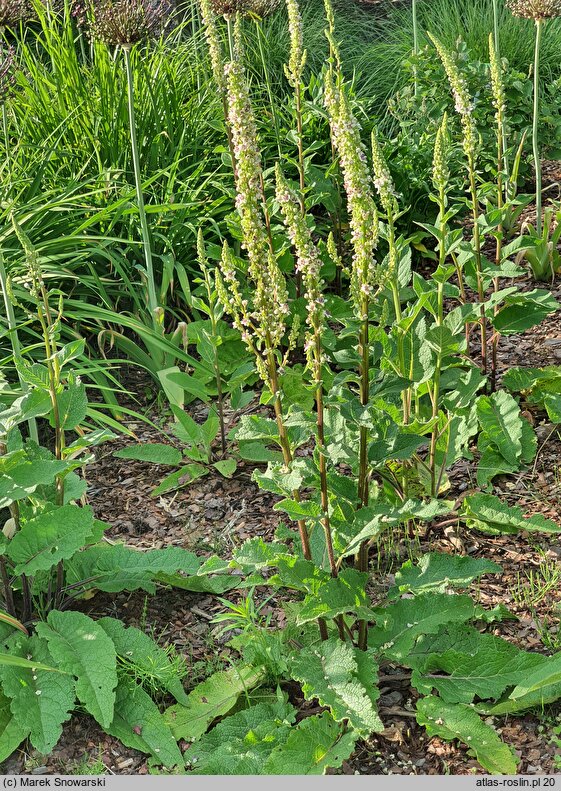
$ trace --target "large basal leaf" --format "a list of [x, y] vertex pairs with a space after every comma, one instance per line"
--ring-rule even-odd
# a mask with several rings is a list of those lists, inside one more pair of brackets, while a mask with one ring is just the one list
[[61, 560], [69, 558], [85, 543], [87, 538], [93, 532], [93, 512], [90, 506], [80, 507], [73, 505], [66, 505], [53, 509], [25, 522], [9, 543], [7, 549], [7, 555], [15, 564], [15, 574], [32, 575], [41, 570], [49, 570]]
[[443, 625], [453, 623], [464, 623], [474, 617], [475, 611], [474, 603], [468, 595], [452, 595], [437, 593], [425, 593], [410, 599], [402, 599], [376, 612], [376, 627], [369, 629], [368, 643], [369, 647], [390, 659], [402, 662], [412, 649], [421, 635], [437, 633]]
[[122, 675], [117, 688], [113, 719], [110, 724], [104, 726], [106, 732], [117, 738], [126, 746], [151, 755], [155, 762], [171, 769], [177, 766], [184, 766], [183, 758], [169, 727], [160, 711], [148, 694], [129, 677]]
[[426, 727], [429, 736], [436, 735], [448, 740], [458, 739], [471, 748], [480, 764], [491, 774], [503, 774], [512, 775], [516, 774], [517, 760], [508, 746], [502, 742], [492, 727], [484, 723], [473, 709], [469, 705], [447, 703], [435, 696], [430, 696], [417, 701], [417, 720], [419, 724]]
[[306, 597], [298, 614], [298, 622], [302, 623], [319, 618], [329, 619], [344, 613], [354, 613], [358, 618], [369, 619], [373, 618], [373, 611], [368, 605], [368, 600], [365, 589], [368, 577], [367, 573], [361, 573], [354, 569], [349, 568], [343, 570], [336, 579], [330, 576], [319, 584], [315, 593]]
[[29, 735], [30, 730], [29, 726], [24, 725], [12, 712], [10, 706], [10, 699], [0, 692], [0, 763], [4, 762], [19, 746]]
[[513, 397], [504, 391], [499, 391], [489, 396], [480, 396], [477, 403], [477, 414], [483, 431], [505, 459], [511, 464], [516, 465], [522, 453], [522, 435], [523, 429], [519, 406]]
[[[44, 671], [37, 668], [24, 668], [4, 665], [0, 667], [0, 676], [3, 691], [10, 699], [10, 710], [17, 723], [17, 727], [12, 724], [9, 732], [14, 739], [22, 733], [29, 733], [32, 744], [42, 754], [49, 754], [58, 741], [62, 732], [62, 724], [70, 718], [75, 702], [74, 681], [71, 676], [61, 673]], [[53, 665], [53, 660], [45, 642], [35, 636], [28, 638], [19, 635], [9, 641], [10, 651], [16, 656], [30, 660], [36, 659], [38, 663]]]
[[543, 689], [552, 685], [561, 683], [561, 652], [550, 657], [546, 658], [545, 662], [532, 672], [527, 674], [523, 681], [521, 681], [513, 691], [509, 697], [513, 700], [517, 700]]
[[531, 709], [538, 709], [543, 710], [544, 706], [555, 702], [561, 699], [561, 683], [557, 683], [545, 686], [533, 692], [525, 694], [514, 700], [506, 693], [500, 700], [495, 703], [489, 703], [484, 701], [476, 703], [476, 710], [480, 713], [486, 716], [501, 716], [509, 714], [516, 714]]
[[37, 634], [48, 642], [49, 651], [60, 668], [76, 677], [76, 693], [79, 699], [96, 720], [104, 727], [108, 726], [113, 718], [115, 698], [115, 689], [117, 685], [116, 654], [115, 647], [112, 641], [102, 628], [89, 617], [79, 612], [68, 612], [50, 611], [46, 622], [37, 623]]
[[252, 706], [224, 719], [185, 752], [184, 756], [188, 765], [193, 768], [193, 774], [210, 775], [259, 775], [263, 773], [264, 764], [273, 750], [278, 746], [285, 743], [291, 731], [291, 725], [295, 720], [296, 711], [290, 704], [280, 701], [272, 704], [262, 703]]
[[466, 497], [463, 503], [466, 525], [469, 527], [493, 534], [507, 533], [514, 534], [522, 530], [532, 532], [561, 533], [561, 527], [551, 520], [545, 518], [540, 513], [527, 517], [521, 508], [505, 504], [494, 495], [477, 493]]
[[[347, 720], [358, 733], [366, 736], [383, 728], [373, 701], [373, 690], [377, 689], [375, 682], [377, 667], [371, 655], [367, 655], [372, 667], [372, 673], [369, 681], [374, 681], [367, 689], [359, 676], [359, 667], [356, 657], [358, 650], [344, 643], [337, 638], [332, 638], [312, 648], [300, 652], [293, 657], [290, 663], [291, 675], [301, 683], [304, 694], [307, 699], [317, 698], [321, 705], [328, 706], [335, 720], [339, 722]], [[365, 675], [364, 663], [361, 663], [362, 674]]]
[[155, 642], [151, 637], [135, 627], [125, 627], [121, 621], [106, 616], [97, 622], [111, 639], [115, 647], [116, 652], [121, 661], [139, 671], [143, 671], [143, 675], [171, 694], [180, 703], [185, 703], [188, 699], [180, 679], [177, 675], [176, 667], [171, 663], [168, 653]]
[[411, 560], [405, 562], [395, 576], [395, 587], [389, 591], [388, 598], [393, 599], [406, 592], [424, 593], [430, 591], [443, 592], [448, 588], [467, 588], [473, 580], [485, 574], [499, 574], [502, 570], [499, 565], [485, 559], [458, 556], [441, 553], [430, 553], [423, 556], [415, 566]]
[[180, 451], [171, 446], [160, 443], [144, 443], [139, 445], [129, 446], [115, 452], [113, 455], [118, 458], [144, 461], [161, 465], [176, 466], [180, 465], [183, 457]]
[[263, 773], [267, 775], [324, 775], [327, 768], [339, 768], [352, 753], [359, 734], [352, 731], [345, 732], [344, 728], [332, 718], [327, 711], [318, 716], [307, 717], [292, 729], [285, 743], [275, 748], [265, 763]]
[[180, 573], [186, 575], [196, 574], [200, 566], [200, 561], [195, 554], [178, 547], [172, 547], [144, 552], [133, 549], [122, 544], [108, 545], [103, 544], [90, 547], [76, 555], [68, 565], [68, 579], [71, 584], [83, 580], [92, 580], [87, 586], [107, 592], [131, 591], [141, 589], [149, 593], [155, 593], [157, 576], [161, 574], [175, 575]]
[[[542, 655], [522, 651], [510, 643], [496, 636], [480, 633], [473, 629], [460, 634], [453, 631], [449, 634], [450, 646], [443, 650], [441, 635], [434, 641], [433, 652], [423, 657], [410, 655], [406, 661], [408, 665], [415, 667], [412, 684], [426, 695], [436, 688], [443, 699], [451, 703], [471, 703], [476, 696], [482, 699], [498, 699], [506, 688], [516, 685], [537, 667], [542, 666], [546, 660]], [[431, 651], [430, 638], [428, 638], [422, 650]]]
[[215, 719], [228, 713], [234, 706], [242, 694], [261, 683], [266, 675], [263, 669], [246, 666], [235, 666], [228, 670], [215, 673], [198, 685], [189, 694], [183, 705], [175, 705], [167, 709], [165, 713], [166, 720], [176, 739], [181, 738], [189, 742], [195, 741], [203, 735]]
[[550, 314], [559, 308], [559, 304], [548, 290], [535, 289], [530, 292], [512, 294], [505, 300], [507, 304], [495, 316], [491, 317], [491, 323], [500, 334], [505, 335], [521, 333], [539, 324]]

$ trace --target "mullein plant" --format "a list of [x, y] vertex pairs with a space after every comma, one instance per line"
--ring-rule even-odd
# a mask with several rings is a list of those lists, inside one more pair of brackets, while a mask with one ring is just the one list
[[[335, 85], [328, 70], [325, 79], [324, 99], [329, 119], [334, 145], [339, 158], [347, 201], [353, 253], [350, 269], [350, 293], [356, 319], [359, 323], [360, 389], [360, 402], [363, 408], [368, 407], [370, 376], [369, 317], [371, 301], [379, 282], [379, 273], [374, 254], [378, 241], [378, 215], [373, 195], [373, 182], [361, 138], [360, 127], [352, 111], [347, 93], [341, 78]], [[359, 508], [367, 506], [369, 501], [368, 427], [361, 424], [359, 434], [359, 462], [357, 496]], [[357, 568], [365, 573], [368, 569], [368, 545], [366, 541], [360, 548], [356, 560]], [[359, 621], [359, 648], [366, 648], [367, 630], [367, 621]]]
[[474, 106], [465, 79], [461, 74], [452, 55], [435, 36], [428, 34], [436, 49], [446, 72], [455, 104], [455, 108], [460, 118], [462, 133], [462, 146], [466, 160], [468, 175], [469, 191], [472, 214], [473, 233], [472, 240], [479, 308], [479, 321], [481, 337], [481, 364], [482, 372], [486, 375], [488, 366], [487, 341], [487, 323], [484, 302], [485, 298], [482, 268], [482, 243], [480, 230], [478, 222], [479, 212], [479, 201], [477, 183], [477, 155], [479, 142], [477, 129], [473, 114]]
[[75, 16], [86, 21], [88, 31], [92, 38], [108, 46], [118, 48], [123, 52], [127, 82], [127, 100], [131, 149], [138, 211], [140, 220], [145, 266], [145, 277], [149, 311], [154, 330], [163, 335], [164, 328], [164, 315], [157, 292], [153, 261], [152, 247], [142, 185], [142, 175], [136, 129], [134, 73], [131, 52], [134, 45], [160, 36], [168, 22], [171, 11], [171, 6], [168, 0], [94, 0], [86, 0], [86, 6]]
[[[263, 210], [264, 205], [262, 161], [248, 88], [242, 66], [238, 61], [231, 61], [225, 68], [230, 126], [235, 160], [236, 206], [239, 215], [244, 249], [247, 259], [246, 279], [248, 294], [244, 292], [236, 270], [237, 262], [227, 242], [224, 243], [219, 270], [214, 277], [218, 297], [225, 311], [232, 319], [249, 351], [254, 357], [259, 376], [271, 393], [284, 464], [288, 470], [294, 457], [286, 425], [279, 381], [279, 371], [296, 342], [298, 327], [294, 324], [290, 328], [287, 284], [274, 253]], [[303, 556], [311, 560], [310, 540], [305, 520], [300, 520], [298, 524]], [[288, 332], [288, 351], [282, 353], [283, 339]], [[293, 491], [293, 499], [298, 501], [300, 496], [298, 491]], [[326, 626], [322, 624], [322, 637], [326, 636]]]
[[[290, 189], [278, 162], [276, 168], [276, 197], [280, 206], [287, 232], [296, 255], [296, 272], [301, 275], [307, 309], [307, 327], [305, 337], [305, 349], [308, 367], [311, 371], [315, 393], [316, 411], [316, 447], [320, 480], [320, 491], [322, 515], [321, 520], [324, 532], [326, 548], [330, 571], [333, 577], [338, 577], [338, 567], [334, 552], [329, 509], [329, 496], [327, 470], [327, 458], [324, 425], [323, 368], [322, 336], [326, 323], [325, 299], [323, 295], [324, 285], [321, 275], [322, 262], [317, 248], [313, 241], [306, 217], [301, 214], [298, 196]], [[340, 638], [345, 639], [344, 620], [340, 616], [337, 620]]]
[[270, 75], [265, 48], [266, 41], [262, 23], [265, 18], [273, 14], [280, 6], [282, 0], [251, 0], [249, 7], [246, 13], [252, 19], [255, 26], [256, 34], [267, 94], [269, 105], [269, 110], [273, 124], [279, 158], [282, 158], [281, 138], [277, 111], [271, 82]]
[[561, 0], [507, 0], [507, 6], [515, 16], [535, 20], [535, 41], [533, 75], [533, 113], [532, 138], [536, 188], [536, 224], [537, 236], [541, 236], [542, 224], [542, 176], [538, 134], [539, 130], [540, 82], [540, 51], [544, 25], [547, 20], [561, 15]]

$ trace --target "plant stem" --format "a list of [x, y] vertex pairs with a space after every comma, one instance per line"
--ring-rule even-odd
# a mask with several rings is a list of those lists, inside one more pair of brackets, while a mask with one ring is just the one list
[[142, 189], [142, 180], [139, 155], [136, 132], [136, 126], [134, 104], [134, 79], [131, 58], [130, 47], [126, 46], [123, 49], [126, 67], [127, 81], [128, 109], [131, 145], [137, 202], [141, 227], [146, 268], [146, 276], [148, 296], [148, 305], [154, 328], [160, 331], [161, 325], [157, 316], [158, 301], [156, 291], [149, 231]]
[[480, 231], [478, 223], [478, 210], [479, 206], [476, 182], [475, 167], [474, 157], [470, 155], [468, 164], [469, 170], [470, 189], [472, 202], [473, 238], [475, 260], [478, 298], [480, 311], [481, 345], [481, 365], [483, 374], [487, 375], [487, 326], [484, 303], [484, 293], [481, 262], [481, 246]]
[[532, 132], [533, 154], [535, 170], [536, 190], [536, 224], [537, 236], [540, 237], [542, 228], [542, 196], [541, 191], [542, 187], [541, 166], [538, 137], [539, 125], [539, 107], [540, 89], [539, 78], [540, 56], [540, 50], [543, 27], [543, 20], [539, 19], [536, 22], [535, 48], [534, 59], [534, 70], [533, 123]]
[[[418, 31], [417, 8], [417, 0], [412, 0], [412, 11], [413, 33], [413, 50], [416, 57], [419, 51], [418, 42]], [[418, 80], [417, 67], [415, 64], [414, 73], [414, 93], [416, 97], [418, 93]]]
[[499, 19], [498, 0], [493, 0], [493, 35], [495, 52], [498, 60], [500, 60], [500, 52], [499, 29]]
[[271, 115], [274, 127], [276, 141], [279, 159], [282, 160], [282, 152], [280, 140], [280, 135], [277, 116], [268, 67], [263, 46], [264, 36], [260, 19], [256, 19], [255, 22], [257, 33], [258, 44], [268, 97]]
[[221, 447], [223, 457], [226, 453], [227, 448], [224, 415], [224, 402], [222, 386], [222, 380], [218, 352], [218, 344], [217, 342], [220, 337], [218, 330], [215, 312], [216, 306], [216, 301], [213, 296], [213, 292], [208, 271], [205, 265], [203, 272], [207, 292], [207, 296], [209, 308], [209, 315], [211, 323], [213, 342], [213, 364], [217, 389], [217, 400], [218, 414], [220, 425]]
[[[500, 211], [504, 206], [503, 196], [503, 175], [504, 145], [504, 120], [502, 116], [502, 109], [499, 108], [497, 116], [497, 206]], [[490, 386], [491, 392], [494, 392], [496, 388], [497, 370], [497, 354], [500, 335], [496, 330], [492, 336], [491, 347], [491, 363]], [[496, 243], [495, 263], [498, 268], [501, 264], [503, 237], [503, 224], [501, 223], [498, 228]], [[494, 292], [497, 293], [499, 289], [499, 280], [496, 276], [493, 281]], [[494, 310], [495, 316], [498, 311], [498, 305], [496, 305]]]
[[[369, 297], [365, 294], [362, 299], [361, 311], [362, 319], [359, 341], [359, 352], [361, 360], [360, 371], [360, 400], [363, 407], [368, 406], [369, 396]], [[361, 425], [359, 437], [359, 459], [358, 492], [359, 508], [367, 507], [369, 499], [368, 461], [368, 431], [366, 427]], [[368, 542], [364, 542], [359, 549], [357, 560], [358, 571], [368, 573]], [[364, 619], [359, 624], [359, 633], [358, 646], [361, 650], [365, 650], [367, 646], [367, 623]]]

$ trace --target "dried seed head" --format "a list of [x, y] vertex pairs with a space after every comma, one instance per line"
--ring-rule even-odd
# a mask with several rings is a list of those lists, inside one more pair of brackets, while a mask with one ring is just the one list
[[84, 0], [78, 0], [73, 7], [73, 14], [78, 22], [86, 25], [92, 37], [110, 46], [129, 47], [140, 41], [157, 37], [163, 32], [171, 14], [172, 6], [170, 0]]
[[32, 15], [32, 9], [29, 0], [0, 0], [0, 26], [1, 28], [14, 26], [20, 22], [29, 19]]
[[4, 45], [0, 45], [0, 102], [5, 101], [13, 91], [16, 77], [15, 72], [15, 51], [13, 47], [7, 47]]
[[561, 0], [507, 0], [507, 6], [513, 15], [538, 21], [542, 21], [549, 18], [553, 18], [561, 15]]

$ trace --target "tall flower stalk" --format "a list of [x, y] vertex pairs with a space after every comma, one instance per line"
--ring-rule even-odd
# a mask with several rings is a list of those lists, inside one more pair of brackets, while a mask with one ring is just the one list
[[507, 0], [507, 4], [514, 16], [535, 20], [535, 37], [533, 79], [533, 109], [532, 142], [536, 187], [536, 234], [541, 237], [542, 227], [542, 176], [538, 134], [539, 130], [540, 82], [540, 53], [544, 24], [547, 19], [561, 16], [561, 0]]
[[[339, 158], [347, 200], [353, 254], [350, 275], [351, 296], [356, 316], [360, 323], [359, 340], [360, 370], [360, 402], [363, 407], [367, 407], [369, 400], [370, 359], [369, 338], [369, 314], [370, 302], [377, 280], [377, 272], [374, 255], [378, 240], [378, 217], [372, 191], [372, 181], [360, 133], [360, 127], [352, 112], [347, 94], [342, 83], [335, 85], [327, 71], [325, 83], [325, 103], [329, 118], [334, 145]], [[357, 495], [359, 508], [367, 506], [369, 499], [368, 428], [361, 425], [359, 435], [359, 461]], [[356, 560], [357, 568], [365, 573], [368, 569], [368, 544], [364, 543], [360, 548]], [[367, 622], [359, 621], [359, 647], [366, 648]]]
[[[446, 113], [437, 132], [433, 161], [432, 180], [439, 211], [436, 225], [439, 234], [438, 243], [437, 296], [436, 323], [438, 327], [442, 327], [444, 318], [444, 294], [446, 254], [446, 243], [448, 230], [447, 221], [447, 187], [450, 176], [448, 164], [449, 146]], [[431, 477], [431, 493], [433, 497], [437, 497], [440, 486], [436, 468], [436, 453], [439, 434], [439, 428], [437, 422], [432, 429], [429, 453], [429, 465]], [[442, 354], [438, 351], [432, 389], [430, 395], [432, 402], [432, 417], [435, 422], [438, 418], [439, 410], [441, 369], [442, 365]]]
[[[497, 149], [497, 172], [496, 197], [497, 209], [502, 210], [504, 203], [505, 175], [503, 169], [506, 154], [504, 136], [506, 103], [501, 64], [495, 46], [494, 37], [490, 34], [489, 39], [490, 69], [493, 103], [495, 110]], [[494, 391], [496, 386], [497, 366], [497, 354], [499, 339], [499, 333], [494, 331], [491, 346], [491, 374], [490, 378], [491, 390]], [[497, 230], [495, 261], [497, 268], [501, 264], [503, 240], [503, 225], [501, 222]], [[499, 291], [499, 283], [498, 278], [494, 278], [494, 292]]]
[[[417, 0], [411, 0], [413, 35], [413, 49], [415, 57], [417, 57], [419, 50], [418, 24], [417, 9]], [[414, 93], [416, 97], [418, 93], [418, 79], [417, 66], [415, 63], [414, 74]]]
[[[338, 568], [334, 552], [329, 510], [329, 497], [327, 473], [327, 461], [324, 425], [322, 334], [325, 326], [325, 313], [323, 291], [324, 284], [320, 275], [322, 263], [305, 218], [301, 215], [298, 197], [289, 187], [278, 162], [276, 168], [276, 196], [282, 212], [285, 225], [296, 254], [296, 270], [301, 274], [307, 307], [307, 326], [305, 346], [308, 366], [312, 373], [315, 391], [317, 436], [316, 441], [320, 479], [320, 490], [323, 528], [330, 571], [333, 577], [338, 577]], [[340, 617], [337, 621], [341, 639], [345, 638], [343, 619]]]
[[294, 92], [295, 110], [298, 156], [298, 168], [300, 191], [299, 200], [302, 214], [305, 213], [304, 195], [305, 185], [305, 174], [302, 107], [303, 89], [302, 77], [307, 57], [303, 42], [303, 25], [298, 0], [286, 0], [287, 8], [290, 39], [290, 50], [289, 61], [285, 68], [285, 74]]
[[473, 235], [472, 239], [476, 274], [478, 299], [480, 315], [479, 323], [481, 336], [481, 365], [483, 373], [487, 373], [488, 366], [487, 357], [487, 323], [484, 303], [485, 297], [483, 283], [480, 227], [478, 223], [479, 209], [479, 203], [476, 171], [477, 159], [478, 134], [473, 115], [473, 104], [467, 85], [456, 64], [451, 53], [446, 49], [436, 37], [428, 33], [438, 53], [446, 72], [455, 103], [455, 108], [460, 118], [462, 130], [462, 145], [466, 159], [469, 184], [469, 192], [471, 200]]
[[[244, 249], [248, 260], [247, 279], [251, 299], [243, 294], [236, 270], [236, 261], [226, 241], [224, 244], [220, 268], [216, 275], [216, 285], [218, 296], [225, 310], [231, 317], [248, 349], [254, 356], [258, 373], [272, 395], [281, 449], [285, 466], [289, 468], [294, 457], [285, 423], [278, 369], [284, 360], [281, 351], [282, 340], [288, 329], [288, 298], [285, 278], [278, 265], [271, 243], [263, 213], [263, 179], [261, 155], [248, 88], [241, 64], [233, 60], [225, 68], [228, 96], [229, 120], [236, 166], [236, 206], [240, 219]], [[306, 523], [302, 519], [298, 524], [303, 556], [311, 560], [311, 550]], [[289, 351], [295, 340], [294, 333], [290, 333]], [[293, 499], [300, 501], [299, 491], [293, 491]], [[323, 638], [327, 633], [324, 623], [321, 627]]]

